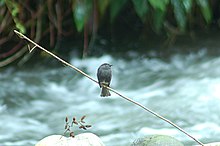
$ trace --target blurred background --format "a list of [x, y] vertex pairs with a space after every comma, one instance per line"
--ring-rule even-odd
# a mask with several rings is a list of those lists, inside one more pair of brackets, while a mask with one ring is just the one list
[[28, 146], [33, 145], [39, 140], [48, 135], [64, 133], [65, 117], [71, 118], [75, 116], [79, 118], [86, 114], [86, 123], [93, 125], [87, 132], [74, 128], [74, 133], [92, 132], [98, 135], [107, 146], [120, 146], [131, 145], [135, 139], [149, 135], [158, 134], [163, 134], [175, 137], [186, 145], [192, 145], [197, 144], [175, 128], [121, 98], [113, 93], [111, 97], [101, 99], [99, 86], [85, 77], [59, 62], [44, 52], [36, 49], [30, 54], [27, 46], [28, 42], [19, 38], [14, 34], [13, 30], [18, 30], [39, 44], [95, 78], [97, 69], [102, 63], [107, 62], [113, 65], [113, 76], [111, 87], [167, 118], [175, 123], [204, 143], [219, 141], [220, 129], [220, 89], [220, 71], [219, 67], [220, 63], [220, 1], [216, 0], [65, 0], [41, 0], [37, 1], [25, 0], [0, 0], [0, 139], [0, 145], [7, 146]]

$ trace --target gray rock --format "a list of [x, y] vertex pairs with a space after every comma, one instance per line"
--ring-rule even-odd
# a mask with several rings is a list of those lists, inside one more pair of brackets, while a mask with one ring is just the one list
[[47, 137], [44, 138], [38, 142], [35, 146], [104, 146], [104, 145], [100, 138], [94, 134], [92, 133], [81, 133], [83, 134], [76, 135], [74, 138], [70, 137], [65, 137], [61, 135], [51, 135]]
[[137, 139], [132, 145], [133, 146], [184, 146], [183, 144], [174, 138], [169, 136], [163, 135], [154, 135], [152, 136], [148, 136], [144, 138]]
[[[203, 145], [205, 146], [220, 146], [220, 142], [212, 142], [214, 143], [209, 143]], [[200, 145], [195, 145], [198, 146]]]

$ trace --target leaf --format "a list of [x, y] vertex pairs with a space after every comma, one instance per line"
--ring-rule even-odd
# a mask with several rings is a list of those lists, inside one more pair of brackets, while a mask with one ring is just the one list
[[65, 120], [66, 124], [68, 121], [68, 117], [66, 117]]
[[162, 27], [164, 19], [165, 13], [162, 11], [158, 9], [159, 10], [155, 10], [153, 18], [154, 22], [154, 26], [156, 30], [157, 33], [161, 31], [160, 30]]
[[184, 8], [181, 0], [171, 0], [171, 2], [174, 8], [174, 13], [178, 26], [179, 27], [181, 31], [184, 31], [185, 30], [186, 22], [186, 14], [184, 12]]
[[83, 125], [82, 125], [78, 128], [81, 129], [87, 130], [85, 126]]
[[166, 9], [167, 5], [169, 2], [169, 0], [148, 0], [151, 5], [154, 9], [154, 14], [153, 12], [154, 17], [153, 15], [154, 26], [157, 33], [159, 32], [163, 25], [164, 19], [166, 13]]
[[166, 11], [166, 7], [169, 2], [169, 0], [148, 0], [151, 5], [154, 9], [159, 9], [164, 12]]
[[93, 126], [91, 125], [85, 125], [86, 128], [91, 128]]
[[70, 132], [70, 137], [74, 138], [75, 137], [74, 132]]
[[19, 31], [20, 32], [24, 34], [26, 33], [26, 29], [25, 27], [19, 19], [18, 17], [20, 16], [18, 16], [19, 12], [19, 3], [17, 3], [14, 1], [9, 0], [5, 1], [5, 2], [11, 14], [16, 27]]
[[82, 118], [81, 116], [80, 122], [81, 120], [81, 123], [85, 123], [84, 120], [86, 118], [85, 114]]
[[192, 0], [182, 0], [183, 5], [186, 12], [186, 13], [190, 13], [193, 5]]
[[0, 6], [3, 6], [5, 4], [5, 0], [0, 0]]
[[98, 5], [101, 16], [103, 16], [105, 12], [107, 7], [109, 4], [109, 0], [98, 0]]
[[19, 21], [17, 20], [19, 19], [15, 19], [16, 27], [21, 33], [25, 34], [26, 30], [25, 26]]
[[208, 0], [198, 0], [196, 1], [198, 5], [199, 5], [202, 12], [204, 18], [206, 22], [206, 23], [210, 23], [212, 19], [212, 14], [210, 6], [208, 2]]
[[134, 7], [135, 10], [137, 14], [141, 19], [143, 22], [145, 21], [147, 12], [148, 10], [148, 5], [147, 0], [132, 0]]
[[125, 4], [127, 0], [111, 0], [110, 3], [111, 1], [110, 6], [110, 17], [112, 23], [115, 19], [115, 18], [118, 14], [122, 8]]
[[74, 124], [78, 125], [78, 122], [77, 122], [75, 117], [73, 117], [72, 124]]
[[81, 117], [81, 121], [82, 121], [87, 117], [85, 115]]
[[73, 2], [73, 8], [72, 6], [73, 11], [74, 21], [76, 25], [77, 31], [80, 32], [81, 32], [85, 24], [88, 20], [91, 14], [92, 8], [92, 1], [90, 0], [77, 0], [77, 2], [76, 0], [74, 4]]

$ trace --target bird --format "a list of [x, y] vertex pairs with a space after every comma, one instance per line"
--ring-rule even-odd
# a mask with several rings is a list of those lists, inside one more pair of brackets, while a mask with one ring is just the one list
[[113, 65], [106, 63], [102, 63], [104, 64], [100, 65], [97, 71], [97, 75], [98, 81], [100, 88], [102, 88], [101, 95], [99, 96], [104, 97], [111, 96], [111, 95], [108, 89], [103, 86], [105, 86], [109, 87], [111, 81], [112, 75], [111, 66]]

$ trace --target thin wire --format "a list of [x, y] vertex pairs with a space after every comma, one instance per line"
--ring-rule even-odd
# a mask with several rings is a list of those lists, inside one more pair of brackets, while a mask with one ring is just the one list
[[[121, 94], [115, 90], [109, 87], [105, 86], [105, 87], [118, 95], [124, 99], [140, 107], [146, 111], [161, 119], [166, 122], [173, 126], [185, 134], [199, 144], [203, 146], [204, 146], [204, 144], [189, 134], [184, 130], [180, 127], [169, 120], [165, 118], [157, 113], [148, 108], [137, 102]], [[36, 47], [44, 51], [52, 56], [64, 64], [74, 69], [75, 70], [88, 78], [98, 84], [98, 82], [90, 76], [84, 72], [67, 62], [57, 56], [49, 51], [45, 49], [27, 37], [21, 33], [15, 30], [13, 31], [21, 38], [25, 39], [31, 43], [35, 45], [35, 46], [30, 49], [29, 47], [29, 50], [30, 52], [34, 50]]]

